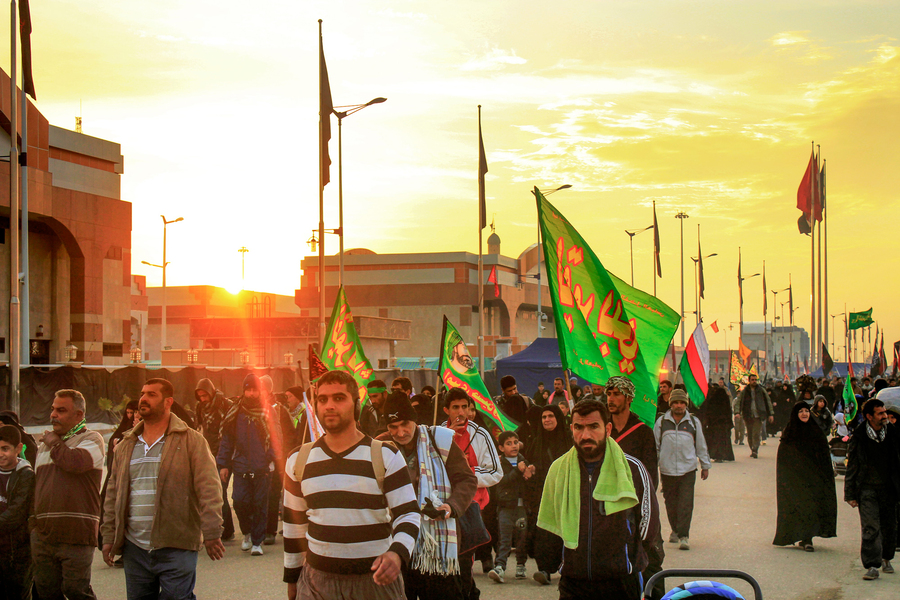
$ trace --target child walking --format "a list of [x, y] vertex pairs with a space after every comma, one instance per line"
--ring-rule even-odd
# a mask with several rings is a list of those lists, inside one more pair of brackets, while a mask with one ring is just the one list
[[526, 575], [526, 567], [527, 553], [525, 545], [527, 517], [523, 498], [524, 482], [534, 474], [535, 467], [528, 464], [520, 453], [518, 436], [512, 431], [504, 431], [499, 435], [498, 442], [501, 453], [501, 465], [504, 475], [494, 491], [497, 504], [500, 540], [494, 567], [488, 574], [490, 578], [499, 583], [504, 583], [506, 564], [513, 545], [516, 550], [516, 579], [524, 579]]

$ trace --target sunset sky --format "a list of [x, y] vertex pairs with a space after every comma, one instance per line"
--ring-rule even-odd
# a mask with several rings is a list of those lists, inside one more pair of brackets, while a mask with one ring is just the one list
[[[300, 260], [318, 220], [317, 189], [318, 19], [324, 19], [324, 42], [335, 105], [357, 104], [382, 95], [389, 100], [346, 119], [344, 130], [344, 184], [346, 248], [363, 247], [379, 252], [477, 251], [477, 104], [483, 105], [484, 141], [490, 170], [487, 185], [489, 219], [494, 216], [504, 255], [516, 256], [537, 238], [532, 187], [574, 186], [550, 199], [577, 227], [609, 270], [629, 279], [628, 230], [652, 224], [652, 200], [657, 202], [663, 260], [659, 296], [680, 310], [678, 211], [684, 211], [686, 310], [693, 311], [693, 262], [700, 223], [706, 267], [705, 323], [717, 320], [723, 333], [709, 335], [711, 348], [725, 348], [727, 324], [738, 320], [737, 257], [741, 245], [745, 276], [761, 271], [765, 259], [768, 290], [785, 289], [792, 274], [797, 324], [809, 328], [810, 239], [797, 233], [796, 193], [815, 139], [828, 165], [831, 313], [874, 307], [874, 316], [887, 331], [887, 346], [900, 337], [897, 276], [900, 107], [900, 3], [888, 1], [562, 1], [348, 1], [116, 0], [36, 0], [32, 2], [35, 78], [39, 109], [56, 125], [74, 129], [75, 116], [82, 113], [85, 133], [121, 143], [125, 158], [122, 197], [133, 203], [133, 270], [159, 285], [159, 271], [139, 263], [161, 261], [161, 214], [185, 221], [169, 227], [169, 285], [202, 284], [240, 287], [240, 246], [248, 246], [246, 288], [290, 294], [300, 285]], [[652, 291], [652, 233], [635, 237], [636, 286]], [[337, 126], [334, 120], [332, 183], [326, 189], [326, 227], [337, 227]], [[762, 291], [759, 277], [745, 283], [745, 321], [762, 321]], [[326, 236], [326, 253], [337, 252], [337, 237]], [[735, 345], [737, 325], [726, 342]]]

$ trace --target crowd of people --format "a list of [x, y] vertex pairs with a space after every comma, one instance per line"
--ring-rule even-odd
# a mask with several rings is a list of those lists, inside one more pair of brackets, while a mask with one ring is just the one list
[[[660, 382], [656, 418], [652, 428], [631, 410], [635, 385], [623, 375], [583, 388], [561, 377], [530, 395], [520, 393], [514, 377], [502, 377], [495, 405], [521, 426], [504, 432], [492, 424], [463, 388], [414, 390], [408, 378], [370, 382], [362, 405], [358, 383], [345, 371], [328, 371], [313, 384], [275, 392], [271, 378], [247, 375], [238, 398], [228, 398], [206, 378], [196, 384], [194, 412], [176, 401], [172, 383], [155, 377], [144, 382], [139, 400], [129, 403], [108, 442], [86, 426], [84, 396], [76, 390], [59, 390], [52, 401], [51, 428], [36, 442], [8, 411], [0, 419], [0, 599], [92, 599], [91, 566], [96, 547], [109, 567], [123, 566], [127, 598], [193, 598], [199, 552], [219, 561], [239, 528], [241, 550], [258, 557], [275, 542], [281, 520], [284, 549], [284, 579], [289, 598], [475, 599], [480, 593], [472, 573], [477, 564], [494, 583], [506, 584], [508, 562], [515, 556], [514, 580], [526, 579], [528, 558], [537, 564], [530, 577], [541, 586], [557, 581], [560, 598], [641, 598], [643, 584], [663, 567], [666, 540], [679, 550], [689, 551], [696, 484], [709, 478], [713, 462], [734, 461], [734, 449], [746, 443], [753, 459], [771, 436], [779, 435], [776, 478], [778, 516], [773, 544], [814, 551], [813, 539], [836, 536], [837, 499], [832, 448], [842, 443], [847, 449], [844, 500], [859, 511], [864, 580], [893, 572], [900, 493], [900, 439], [893, 425], [900, 411], [875, 397], [890, 381], [854, 381], [855, 403], [845, 403], [841, 379], [761, 383], [754, 374], [736, 388], [720, 378], [698, 407], [680, 383]], [[664, 537], [656, 492], [660, 484], [671, 534]], [[652, 596], [660, 599], [665, 591], [658, 584]]]

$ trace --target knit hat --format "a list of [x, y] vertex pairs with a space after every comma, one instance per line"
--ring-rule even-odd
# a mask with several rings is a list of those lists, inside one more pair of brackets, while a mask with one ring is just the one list
[[395, 391], [388, 396], [383, 406], [383, 411], [386, 423], [389, 424], [404, 421], [417, 421], [417, 414], [410, 401], [409, 397], [404, 392]]
[[253, 373], [249, 373], [245, 378], [242, 385], [243, 390], [253, 389], [260, 390], [262, 389], [262, 385], [259, 377]]
[[688, 394], [684, 390], [678, 389], [674, 389], [671, 393], [669, 398], [669, 402], [670, 406], [676, 402], [682, 402], [688, 405], [689, 401]]
[[635, 396], [635, 386], [626, 376], [614, 376], [609, 378], [606, 384], [606, 389], [614, 388], [616, 389], [627, 397], [633, 399]]
[[290, 392], [294, 396], [300, 400], [303, 401], [304, 389], [300, 386], [293, 386], [288, 388], [287, 388], [286, 392]]
[[267, 393], [272, 394], [274, 390], [274, 383], [272, 379], [269, 375], [264, 375], [258, 379], [262, 384], [263, 388]]

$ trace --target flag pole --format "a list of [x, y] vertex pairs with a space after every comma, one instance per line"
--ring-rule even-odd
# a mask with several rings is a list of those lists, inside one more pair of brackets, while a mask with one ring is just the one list
[[820, 175], [820, 190], [822, 198], [823, 228], [824, 228], [824, 250], [823, 254], [824, 258], [823, 273], [824, 271], [823, 298], [824, 332], [824, 342], [826, 346], [829, 338], [829, 330], [828, 317], [829, 313], [828, 302], [828, 245], [827, 222], [827, 210], [825, 161], [824, 159]]
[[[652, 264], [653, 270], [653, 294], [655, 298], [657, 295], [657, 266], [658, 256], [656, 253], [656, 239], [658, 236], [658, 227], [656, 219], [655, 200], [653, 202], [654, 225], [653, 258]], [[681, 315], [683, 321], [683, 306]]]
[[[484, 378], [484, 333], [485, 325], [484, 308], [483, 253], [483, 235], [482, 208], [485, 204], [485, 200], [483, 196], [483, 186], [479, 185], [480, 195], [478, 212], [479, 210], [478, 245], [478, 286], [479, 308], [479, 325], [478, 344], [479, 366], [479, 372]], [[479, 138], [480, 148], [482, 143], [481, 132], [481, 105], [478, 105], [478, 116]], [[481, 156], [479, 151], [479, 181], [483, 176], [481, 173]]]
[[767, 312], [767, 293], [765, 284], [766, 280], [765, 273], [765, 260], [763, 260], [763, 275], [764, 315], [763, 325], [764, 327], [764, 350], [765, 358], [763, 363], [765, 372], [768, 373], [768, 335]]
[[[330, 119], [330, 115], [321, 115], [321, 99], [320, 102], [319, 137], [319, 243], [318, 270], [319, 298], [319, 350], [324, 346], [326, 329], [325, 314], [325, 259], [324, 246], [325, 238], [324, 215], [324, 191], [325, 183], [324, 179], [325, 157], [322, 152], [324, 141], [324, 128], [323, 123], [324, 119]], [[324, 60], [322, 36], [322, 19], [318, 20], [320, 46], [319, 67], [319, 83], [320, 99], [322, 92], [323, 70]]]
[[[823, 327], [822, 320], [823, 315], [822, 311], [823, 307], [822, 296], [822, 224], [819, 222], [817, 230], [817, 329], [817, 350], [821, 355], [821, 349], [823, 345]], [[819, 171], [817, 166], [815, 177], [816, 176], [819, 211], [822, 211], [822, 199], [821, 180]], [[818, 144], [818, 156], [821, 156], [821, 148]], [[819, 363], [823, 362], [820, 355]]]
[[21, 343], [19, 289], [20, 284], [18, 276], [20, 267], [19, 262], [20, 249], [19, 226], [19, 167], [17, 129], [18, 124], [17, 117], [17, 6], [16, 0], [11, 0], [10, 7], [11, 26], [10, 35], [11, 46], [10, 81], [11, 94], [10, 117], [10, 151], [9, 155], [10, 175], [10, 293], [9, 320], [9, 348], [8, 352], [10, 373], [10, 398], [9, 405], [11, 410], [20, 413], [20, 387]]
[[[811, 313], [811, 325], [809, 335], [811, 343], [809, 352], [811, 360], [815, 351], [816, 337], [816, 282], [815, 269], [816, 265], [815, 256], [815, 231], [816, 227], [815, 208], [817, 189], [810, 180], [810, 189], [812, 194], [810, 212], [810, 225], [811, 229], [810, 233], [811, 243], [811, 295], [810, 299]], [[812, 154], [814, 155], [815, 145], [812, 141]]]

